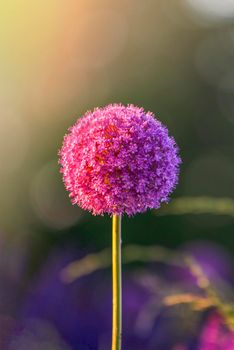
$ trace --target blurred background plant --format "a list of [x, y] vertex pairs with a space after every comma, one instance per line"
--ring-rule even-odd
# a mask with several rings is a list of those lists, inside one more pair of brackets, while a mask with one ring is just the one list
[[109, 263], [110, 253], [110, 221], [108, 217], [94, 217], [71, 205], [63, 186], [57, 163], [57, 151], [60, 147], [65, 130], [88, 109], [113, 102], [132, 103], [153, 111], [167, 125], [180, 147], [183, 161], [179, 185], [170, 203], [159, 210], [123, 220], [124, 270], [124, 349], [181, 350], [234, 350], [233, 321], [233, 270], [234, 188], [233, 184], [234, 70], [234, 2], [229, 0], [144, 0], [57, 1], [2, 0], [0, 4], [0, 74], [0, 153], [2, 164], [0, 175], [1, 202], [0, 219], [0, 348], [13, 350], [30, 349], [106, 350], [110, 343], [111, 284]]

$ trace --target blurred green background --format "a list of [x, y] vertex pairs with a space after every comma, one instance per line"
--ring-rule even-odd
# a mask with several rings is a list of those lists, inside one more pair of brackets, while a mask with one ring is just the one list
[[[71, 204], [62, 182], [57, 154], [67, 129], [85, 112], [95, 107], [117, 102], [135, 104], [153, 112], [169, 129], [179, 146], [183, 162], [178, 186], [169, 204], [156, 211], [123, 219], [123, 244], [158, 245], [176, 251], [186, 246], [201, 247], [209, 244], [217, 249], [221, 261], [229, 262], [233, 272], [234, 234], [234, 77], [234, 2], [229, 0], [66, 0], [1, 0], [0, 7], [0, 157], [1, 161], [0, 180], [1, 205], [0, 210], [0, 322], [2, 315], [15, 316], [20, 308], [26, 291], [31, 293], [32, 284], [38, 277], [56, 250], [67, 252], [74, 248], [81, 252], [80, 256], [111, 246], [111, 221], [109, 217], [94, 217]], [[222, 285], [221, 292], [229, 289]], [[71, 289], [67, 289], [68, 300]], [[111, 280], [108, 274], [108, 287]]]

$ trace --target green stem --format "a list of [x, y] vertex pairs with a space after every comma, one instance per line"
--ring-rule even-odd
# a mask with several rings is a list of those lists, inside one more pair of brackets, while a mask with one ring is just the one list
[[121, 260], [121, 215], [113, 215], [112, 222], [112, 298], [113, 305], [112, 314], [112, 350], [121, 350], [122, 323], [122, 284], [121, 267], [122, 269]]

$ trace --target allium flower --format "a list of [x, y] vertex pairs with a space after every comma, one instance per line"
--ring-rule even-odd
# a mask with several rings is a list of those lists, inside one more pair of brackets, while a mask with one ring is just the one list
[[169, 136], [167, 128], [150, 113], [132, 105], [124, 106], [120, 104], [114, 104], [88, 112], [69, 129], [69, 134], [65, 136], [62, 148], [59, 153], [60, 157], [61, 170], [66, 189], [70, 192], [73, 204], [77, 204], [84, 209], [91, 211], [94, 215], [107, 213], [119, 215], [125, 213], [129, 215], [145, 211], [149, 208], [158, 208], [161, 202], [165, 202], [177, 183], [178, 177], [178, 167], [181, 161], [178, 155], [178, 148], [173, 138]]

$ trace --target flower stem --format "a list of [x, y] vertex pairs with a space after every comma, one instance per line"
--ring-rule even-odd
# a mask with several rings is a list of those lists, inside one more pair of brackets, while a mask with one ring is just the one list
[[112, 220], [112, 303], [113, 301], [112, 308], [113, 306], [112, 313], [112, 350], [121, 350], [122, 323], [122, 275], [121, 271], [122, 267], [121, 262], [121, 215], [113, 215]]

